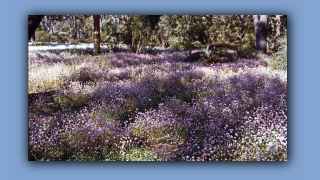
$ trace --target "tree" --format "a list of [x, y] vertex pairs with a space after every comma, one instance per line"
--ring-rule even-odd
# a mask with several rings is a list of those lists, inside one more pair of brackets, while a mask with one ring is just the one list
[[224, 26], [223, 22], [221, 18], [223, 18], [221, 15], [220, 19], [218, 16], [210, 15], [203, 15], [199, 16], [196, 17], [198, 17], [196, 23], [196, 30], [197, 40], [203, 44], [207, 47], [205, 51], [206, 55], [209, 55], [209, 46], [213, 44], [218, 37], [220, 37], [222, 40], [223, 38], [222, 33], [223, 33], [222, 29], [224, 29], [220, 27]]
[[73, 32], [74, 30], [73, 35], [74, 39], [78, 38], [77, 37], [77, 22], [76, 24], [77, 21], [76, 16], [75, 14], [73, 18], [74, 22], [74, 27]]
[[266, 53], [267, 45], [267, 21], [268, 15], [260, 15], [260, 20], [258, 15], [253, 15], [254, 26], [255, 30], [256, 38], [256, 52], [259, 53]]
[[41, 21], [44, 16], [45, 15], [28, 15], [28, 41], [30, 41], [31, 37], [33, 37], [35, 33], [35, 32], [39, 25]]
[[139, 53], [140, 50], [143, 45], [150, 40], [151, 36], [154, 31], [155, 27], [158, 23], [161, 15], [134, 15], [130, 16], [128, 15], [124, 15], [125, 25], [125, 33], [126, 31], [125, 39], [125, 43], [130, 44], [131, 44], [131, 52]]
[[100, 24], [99, 19], [100, 21], [100, 15], [93, 15], [94, 23], [94, 46], [93, 55], [95, 56], [100, 54]]
[[49, 25], [47, 16], [43, 16], [45, 17], [42, 19], [42, 25], [45, 31], [48, 32], [50, 31], [49, 27], [50, 29], [50, 25]]
[[[281, 17], [284, 15], [276, 15], [275, 19], [274, 17], [270, 17], [273, 29], [274, 31], [274, 28], [276, 32], [275, 37], [275, 50], [278, 50], [279, 45], [279, 41], [281, 34]], [[276, 22], [276, 26], [275, 29], [272, 21], [272, 20], [275, 20]]]
[[157, 27], [153, 33], [152, 41], [153, 39], [157, 39], [159, 43], [158, 45], [161, 45], [163, 49], [164, 47], [165, 49], [166, 43], [170, 37], [172, 29], [173, 22], [174, 20], [173, 16], [169, 15], [165, 15], [163, 16], [162, 16], [160, 21]]

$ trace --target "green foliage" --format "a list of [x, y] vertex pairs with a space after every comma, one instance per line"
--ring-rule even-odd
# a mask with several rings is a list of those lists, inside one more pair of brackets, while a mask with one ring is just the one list
[[287, 69], [287, 36], [285, 35], [279, 40], [279, 44], [280, 44], [278, 52], [271, 54], [269, 57], [274, 60], [274, 61], [268, 64], [268, 66], [270, 66], [275, 69]]
[[256, 40], [255, 34], [253, 33], [245, 33], [243, 38], [242, 41], [243, 39], [243, 44], [255, 44]]
[[89, 41], [87, 39], [83, 38], [78, 38], [74, 40], [74, 43], [88, 43]]
[[183, 43], [177, 43], [173, 45], [169, 48], [171, 49], [176, 50], [184, 50], [184, 48]]
[[51, 42], [51, 35], [47, 32], [43, 30], [39, 31], [37, 31], [36, 34], [36, 42]]
[[63, 43], [64, 44], [67, 40], [67, 38], [65, 36], [61, 35], [57, 35], [57, 42], [59, 43]]
[[237, 56], [241, 58], [255, 58], [256, 56], [255, 48], [252, 44], [246, 43], [247, 44], [238, 45], [237, 50]]
[[58, 39], [57, 35], [51, 35], [51, 42], [57, 42], [58, 40]]
[[54, 35], [50, 34], [47, 32], [43, 30], [41, 30], [36, 32], [36, 42], [53, 42], [64, 43], [68, 40], [67, 39], [65, 36], [61, 35]]

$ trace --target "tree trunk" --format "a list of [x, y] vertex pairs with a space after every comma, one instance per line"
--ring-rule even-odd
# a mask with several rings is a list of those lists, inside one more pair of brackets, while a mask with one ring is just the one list
[[140, 34], [139, 41], [138, 42], [136, 50], [136, 54], [138, 54], [140, 49], [141, 39], [141, 32]]
[[104, 28], [103, 24], [104, 20], [104, 15], [101, 15], [100, 28], [100, 32], [102, 32]]
[[166, 42], [163, 38], [162, 43], [162, 49], [165, 49], [165, 44]]
[[280, 31], [281, 23], [280, 19], [282, 15], [276, 15], [276, 34], [275, 41], [276, 39], [275, 45], [275, 49], [278, 50], [279, 45]]
[[254, 25], [256, 37], [256, 52], [259, 53], [266, 53], [267, 45], [266, 36], [267, 38], [267, 19], [268, 15], [261, 15], [260, 17], [260, 21], [258, 15], [253, 15]]
[[41, 21], [44, 16], [45, 15], [28, 15], [28, 40], [29, 42], [31, 38], [35, 33], [36, 29], [37, 29]]
[[76, 40], [77, 36], [77, 28], [76, 19], [76, 15], [74, 15], [74, 37]]
[[209, 44], [207, 44], [207, 47], [205, 51], [206, 56], [208, 56], [208, 58], [210, 54], [209, 49]]
[[51, 29], [50, 24], [50, 16], [48, 17], [49, 16], [44, 16], [44, 18], [42, 20], [43, 25], [45, 29], [45, 31], [49, 33], [50, 31], [50, 27]]
[[[52, 28], [53, 30], [52, 21], [50, 18], [50, 20], [49, 23], [50, 21], [49, 26], [49, 32], [48, 30], [49, 34], [52, 34], [52, 30], [53, 32]], [[50, 32], [50, 30], [51, 30], [51, 31]]]
[[100, 54], [100, 26], [99, 28], [100, 24], [99, 22], [100, 18], [100, 15], [93, 15], [94, 23], [94, 46], [93, 55], [95, 56]]
[[134, 42], [135, 40], [134, 36], [132, 35], [131, 49], [131, 53], [132, 51], [134, 53], [136, 49]]
[[46, 23], [47, 29], [48, 34], [50, 31], [51, 26], [50, 25], [50, 16], [48, 17], [49, 16], [45, 16]]
[[44, 20], [42, 18], [42, 24], [44, 27], [44, 29], [47, 33], [48, 29], [47, 31], [47, 26], [45, 24]]

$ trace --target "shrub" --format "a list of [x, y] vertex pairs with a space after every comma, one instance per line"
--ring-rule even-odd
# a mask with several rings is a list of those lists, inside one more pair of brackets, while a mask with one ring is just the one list
[[245, 44], [239, 45], [237, 48], [237, 56], [241, 58], [255, 58], [256, 56], [255, 47], [251, 44], [247, 43]]
[[[94, 39], [95, 38], [91, 37], [87, 39], [87, 43], [94, 43]], [[101, 42], [102, 42], [102, 41], [101, 40]]]
[[67, 40], [67, 38], [65, 36], [61, 35], [57, 35], [57, 42], [59, 43], [63, 43], [64, 44]]
[[191, 61], [188, 55], [184, 60], [186, 62], [194, 62], [200, 60], [202, 60], [205, 54], [205, 52], [198, 52], [191, 54]]
[[55, 35], [51, 35], [51, 39], [50, 42], [57, 42], [58, 41], [58, 37]]
[[171, 49], [176, 50], [184, 50], [183, 44], [181, 43], [177, 43], [173, 45], [169, 48]]
[[235, 60], [232, 54], [225, 51], [212, 51], [210, 59], [213, 61], [220, 62], [220, 63], [227, 62], [233, 62]]
[[51, 42], [51, 35], [47, 32], [43, 30], [41, 31], [36, 32], [36, 42]]
[[83, 38], [78, 38], [73, 41], [76, 43], [88, 43], [88, 40]]
[[269, 65], [275, 69], [287, 69], [287, 36], [283, 36], [279, 41], [279, 47], [278, 52], [271, 54], [269, 57], [275, 61]]
[[205, 53], [202, 56], [202, 60], [206, 63], [217, 63], [234, 62], [235, 60], [235, 59], [232, 54], [227, 52], [228, 51], [216, 51], [214, 49], [208, 57]]
[[245, 33], [245, 34], [242, 40], [243, 40], [244, 43], [251, 44], [255, 44], [256, 39], [255, 34], [251, 33]]

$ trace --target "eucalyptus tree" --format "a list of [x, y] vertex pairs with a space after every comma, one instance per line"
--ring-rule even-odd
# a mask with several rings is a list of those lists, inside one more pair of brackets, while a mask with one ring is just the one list
[[65, 30], [65, 26], [67, 19], [68, 21], [69, 16], [67, 15], [45, 15], [42, 19], [40, 26], [42, 28], [47, 32], [51, 34], [57, 34], [61, 31], [63, 31]]
[[253, 19], [255, 32], [256, 36], [256, 52], [259, 53], [266, 53], [267, 45], [267, 23], [268, 15], [260, 15], [260, 18], [259, 15], [253, 15]]
[[251, 34], [251, 30], [254, 28], [252, 22], [252, 15], [236, 15], [235, 17], [239, 18], [238, 19], [238, 21], [235, 21], [236, 27], [234, 28], [236, 32], [235, 35], [235, 37], [239, 40], [241, 44], [248, 42], [252, 43], [252, 39], [250, 35]]
[[176, 43], [178, 43], [182, 42], [184, 50], [189, 50], [189, 58], [191, 57], [192, 43], [196, 38], [196, 34], [195, 36], [196, 31], [194, 27], [195, 27], [195, 20], [196, 16], [194, 15], [174, 15], [175, 25], [173, 29], [171, 34], [176, 37]]
[[[275, 17], [271, 17], [271, 16], [269, 17], [272, 28], [273, 33], [275, 37], [274, 36], [275, 42], [275, 50], [277, 50], [279, 46], [279, 41], [281, 34], [281, 17], [283, 17], [283, 15], [275, 15]], [[274, 20], [275, 22], [275, 23], [273, 22]]]
[[115, 27], [119, 24], [119, 19], [118, 15], [101, 15], [100, 28], [101, 33], [104, 29], [104, 27], [108, 25], [109, 24], [113, 24], [114, 28]]
[[122, 32], [124, 32], [125, 33], [124, 38], [125, 43], [130, 44], [131, 46], [131, 51], [137, 53], [139, 53], [140, 48], [150, 40], [153, 32], [160, 19], [160, 15], [123, 15], [124, 23], [122, 27]]
[[42, 25], [45, 31], [47, 32], [51, 31], [49, 30], [50, 24], [48, 20], [47, 16], [44, 16], [44, 17], [41, 22], [42, 22]]
[[77, 28], [79, 33], [78, 37], [80, 37], [80, 33], [81, 31], [82, 33], [81, 35], [84, 36], [85, 39], [87, 39], [91, 37], [92, 37], [93, 33], [91, 32], [94, 32], [94, 23], [93, 19], [91, 15], [80, 15], [82, 16], [78, 16], [77, 18], [79, 22], [76, 24], [78, 25]]
[[214, 43], [216, 38], [217, 38], [217, 33], [219, 29], [219, 25], [220, 21], [217, 16], [211, 15], [176, 15], [175, 18], [176, 25], [172, 32], [173, 36], [179, 37], [178, 41], [182, 42], [183, 46], [185, 50], [188, 50], [188, 56], [190, 61], [191, 57], [191, 52], [193, 48], [193, 43], [197, 41], [199, 41], [201, 44], [205, 44], [207, 47], [206, 52], [208, 56], [209, 52], [209, 46]]
[[144, 38], [149, 35], [148, 32], [148, 25], [146, 21], [146, 16], [144, 15], [134, 15], [132, 16], [131, 17], [131, 25], [132, 41], [132, 45], [131, 43], [132, 49], [134, 52], [135, 50], [137, 54], [138, 53], [141, 46], [144, 42], [145, 39]]
[[206, 45], [206, 49], [205, 51], [208, 56], [209, 53], [209, 46], [211, 45], [218, 40], [218, 38], [222, 36], [223, 30], [222, 32], [221, 26], [223, 25], [219, 16], [215, 15], [201, 15], [196, 17], [196, 30], [197, 40], [201, 42], [201, 44], [202, 44]]
[[73, 17], [73, 23], [74, 21], [73, 26], [74, 24], [73, 29], [73, 36], [75, 40], [77, 37], [77, 17], [75, 14]]
[[158, 40], [159, 45], [163, 48], [165, 48], [166, 44], [169, 39], [171, 35], [172, 30], [174, 25], [174, 17], [171, 15], [164, 15], [160, 17], [160, 20], [157, 27], [155, 29], [153, 33], [152, 40]]

